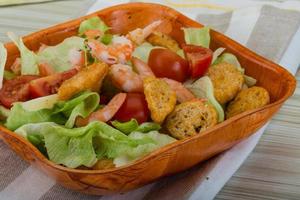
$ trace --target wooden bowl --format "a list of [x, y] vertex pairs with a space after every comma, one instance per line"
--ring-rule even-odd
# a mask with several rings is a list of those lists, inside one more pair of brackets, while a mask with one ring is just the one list
[[[271, 103], [264, 107], [246, 112], [229, 119], [202, 133], [184, 140], [178, 141], [162, 148], [154, 152], [132, 164], [122, 167], [106, 170], [84, 170], [70, 169], [53, 163], [46, 158], [31, 144], [23, 138], [3, 127], [0, 127], [0, 135], [8, 145], [24, 159], [35, 165], [65, 187], [85, 193], [101, 195], [107, 194], [124, 192], [144, 185], [165, 176], [173, 174], [187, 169], [231, 147], [242, 140], [248, 137], [265, 124], [278, 110], [286, 99], [293, 94], [296, 83], [294, 78], [288, 71], [276, 64], [254, 53], [236, 42], [221, 34], [215, 31], [211, 31], [211, 48], [225, 47], [229, 53], [230, 52], [237, 56], [241, 64], [246, 70], [246, 74], [256, 78], [258, 81], [258, 85], [262, 86], [269, 91], [271, 98]], [[112, 33], [125, 33], [138, 27], [142, 27], [155, 20], [161, 19], [163, 23], [160, 30], [174, 37], [179, 43], [183, 43], [183, 34], [180, 27], [202, 27], [202, 25], [184, 16], [178, 12], [172, 9], [161, 5], [140, 3], [130, 3], [105, 9], [84, 17], [42, 30], [24, 37], [25, 44], [32, 50], [37, 50], [42, 42], [49, 45], [54, 45], [66, 38], [76, 34], [79, 25], [81, 21], [92, 16], [97, 15], [103, 19], [112, 29]], [[8, 51], [8, 57], [7, 68], [11, 65], [14, 60], [19, 54], [18, 49], [11, 43], [7, 43], [6, 47]]]

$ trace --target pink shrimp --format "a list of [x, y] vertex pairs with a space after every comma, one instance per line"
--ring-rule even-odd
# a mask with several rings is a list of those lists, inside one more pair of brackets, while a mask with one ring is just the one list
[[140, 28], [138, 28], [130, 32], [125, 36], [136, 44], [139, 45], [144, 42], [145, 39], [153, 32], [157, 29], [157, 27], [163, 22], [160, 20], [156, 20], [158, 21], [155, 21], [150, 24], [142, 29]]
[[135, 57], [132, 57], [132, 62], [135, 68], [135, 69], [139, 75], [140, 75], [142, 79], [147, 77], [150, 76], [155, 76], [151, 69], [146, 63], [139, 59]]
[[127, 96], [127, 94], [125, 93], [120, 93], [116, 95], [115, 95], [106, 106], [99, 110], [94, 112], [88, 117], [84, 119], [82, 118], [77, 118], [76, 121], [76, 125], [79, 126], [84, 126], [93, 121], [99, 121], [106, 122], [113, 118], [124, 102]]
[[106, 45], [96, 40], [89, 40], [88, 45], [91, 49], [91, 54], [98, 59], [108, 64], [113, 64], [120, 63], [124, 64], [131, 59], [131, 56], [133, 52], [134, 48], [132, 42], [125, 37], [123, 36], [114, 36], [110, 45]]
[[115, 64], [111, 66], [110, 69], [109, 75], [113, 84], [120, 89], [127, 92], [143, 92], [143, 82], [141, 77], [131, 69], [131, 67], [126, 65], [120, 64]]
[[191, 100], [197, 98], [186, 88], [185, 88], [183, 84], [177, 81], [167, 78], [160, 78], [163, 80], [170, 86], [173, 91], [175, 91], [177, 98], [177, 99], [180, 103]]

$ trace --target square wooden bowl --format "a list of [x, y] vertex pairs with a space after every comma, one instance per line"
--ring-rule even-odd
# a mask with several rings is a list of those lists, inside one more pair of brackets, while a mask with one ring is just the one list
[[[257, 79], [259, 85], [264, 87], [269, 91], [271, 98], [271, 104], [258, 109], [245, 112], [227, 120], [204, 132], [195, 136], [168, 145], [127, 166], [106, 170], [84, 170], [70, 169], [53, 163], [43, 156], [33, 145], [23, 138], [3, 127], [0, 127], [0, 135], [11, 148], [25, 160], [35, 165], [65, 187], [85, 193], [99, 195], [124, 192], [139, 187], [156, 180], [161, 177], [173, 174], [189, 168], [196, 164], [209, 158], [231, 147], [242, 140], [248, 137], [265, 124], [278, 110], [286, 99], [292, 95], [294, 91], [296, 83], [295, 79], [288, 71], [276, 64], [254, 53], [245, 47], [230, 39], [222, 34], [212, 30], [211, 33], [211, 49], [214, 50], [219, 47], [225, 47], [227, 52], [230, 52], [237, 56], [241, 64], [245, 69], [247, 74]], [[36, 32], [23, 38], [26, 46], [33, 50], [38, 50], [41, 43], [49, 45], [56, 45], [68, 37], [76, 35], [80, 22], [92, 16], [99, 15], [112, 29], [112, 33], [124, 34], [136, 28], [145, 26], [153, 21], [161, 19], [164, 23], [160, 27], [160, 31], [167, 33], [176, 39], [179, 43], [183, 43], [183, 36], [182, 27], [201, 27], [204, 26], [192, 20], [172, 9], [158, 4], [134, 3], [115, 6], [105, 9], [84, 17]], [[8, 51], [8, 57], [7, 68], [11, 65], [15, 58], [19, 56], [19, 52], [14, 44], [8, 43], [6, 47]]]

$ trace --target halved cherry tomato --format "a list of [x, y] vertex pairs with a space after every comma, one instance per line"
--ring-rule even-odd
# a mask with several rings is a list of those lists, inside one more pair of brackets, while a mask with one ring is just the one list
[[22, 75], [10, 80], [5, 81], [3, 86], [1, 90], [0, 91], [0, 100], [1, 104], [8, 108], [10, 108], [14, 102], [21, 101], [25, 101], [30, 99], [29, 86], [29, 82], [35, 79], [39, 78], [39, 76], [29, 75]]
[[145, 98], [144, 94], [140, 93], [127, 93], [127, 97], [126, 97], [125, 101], [121, 107], [115, 115], [114, 118], [115, 119], [119, 121], [124, 122], [131, 120], [133, 118], [137, 120], [140, 124], [147, 121], [150, 112], [149, 111]]
[[175, 53], [170, 50], [166, 49], [153, 49], [150, 53], [148, 61], [148, 64], [152, 70], [156, 77], [164, 78], [162, 77], [164, 77], [172, 79], [181, 82], [185, 81], [188, 78], [189, 74], [189, 66], [187, 61]]
[[210, 49], [199, 46], [193, 45], [183, 45], [183, 49], [186, 57], [189, 63], [191, 77], [194, 78], [198, 78], [204, 75], [210, 65], [212, 61], [213, 53]]
[[48, 76], [44, 77], [34, 80], [29, 83], [29, 88], [31, 97], [34, 98], [45, 96], [56, 93], [58, 89], [63, 82], [64, 81], [72, 77], [78, 72], [77, 69], [73, 68], [73, 69], [60, 73], [58, 73]]

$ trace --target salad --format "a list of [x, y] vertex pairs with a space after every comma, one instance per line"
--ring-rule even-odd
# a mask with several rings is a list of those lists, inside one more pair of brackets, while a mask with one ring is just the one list
[[233, 116], [248, 110], [262, 107], [270, 102], [269, 93], [263, 88], [255, 85], [257, 80], [246, 75], [237, 58], [222, 47], [213, 52], [210, 48], [210, 27], [194, 28], [182, 28], [185, 43], [180, 44], [169, 35], [159, 31], [162, 21], [155, 21], [146, 26], [131, 31], [124, 35], [112, 34], [109, 27], [98, 17], [92, 17], [80, 23], [77, 35], [65, 39], [55, 46], [41, 45], [38, 51], [32, 51], [26, 47], [21, 38], [12, 33], [7, 33], [9, 37], [19, 49], [20, 55], [9, 68], [5, 69], [7, 52], [3, 44], [0, 44], [0, 123], [8, 129], [25, 138], [52, 162], [71, 168], [92, 169], [105, 169], [122, 166], [132, 162], [167, 144], [198, 134]]

